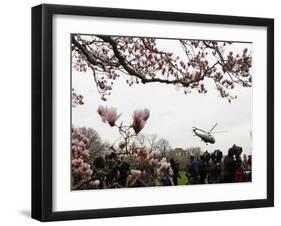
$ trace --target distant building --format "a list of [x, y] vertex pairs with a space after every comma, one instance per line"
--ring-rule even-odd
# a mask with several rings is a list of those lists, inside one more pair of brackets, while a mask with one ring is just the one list
[[176, 148], [171, 150], [168, 155], [171, 158], [176, 158], [174, 159], [183, 158], [189, 158], [191, 154], [192, 155], [196, 158], [199, 158], [201, 151], [202, 150], [198, 147], [193, 147], [185, 149], [181, 148]]

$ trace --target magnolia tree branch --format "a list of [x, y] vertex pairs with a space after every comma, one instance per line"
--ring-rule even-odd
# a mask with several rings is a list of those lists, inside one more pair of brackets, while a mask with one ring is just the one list
[[231, 42], [200, 41], [188, 40], [178, 40], [179, 46], [179, 50], [183, 53], [180, 57], [171, 52], [160, 50], [157, 44], [157, 39], [149, 38], [115, 37], [98, 35], [96, 36], [86, 36], [72, 35], [73, 68], [79, 71], [86, 71], [89, 69], [92, 71], [97, 88], [103, 100], [106, 100], [111, 94], [112, 86], [115, 80], [121, 77], [125, 78], [126, 82], [129, 86], [140, 83], [158, 83], [177, 86], [182, 88], [185, 94], [190, 92], [194, 89], [201, 93], [206, 93], [205, 80], [206, 78], [214, 81], [215, 87], [219, 92], [221, 97], [226, 98], [230, 101], [235, 97], [230, 92], [237, 84], [246, 87], [251, 87], [252, 77], [250, 71], [252, 64], [252, 57], [249, 49], [241, 49], [239, 53], [234, 54], [231, 50]]

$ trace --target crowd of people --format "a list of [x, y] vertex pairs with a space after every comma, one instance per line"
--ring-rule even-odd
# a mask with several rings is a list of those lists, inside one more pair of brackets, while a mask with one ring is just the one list
[[[158, 186], [169, 186], [178, 185], [179, 178], [184, 176], [180, 171], [181, 171], [178, 160], [171, 158], [168, 160], [164, 157], [159, 161], [154, 164], [152, 160], [157, 160], [157, 156], [149, 160], [147, 165], [143, 164], [138, 164], [139, 168], [126, 156], [121, 156], [116, 152], [112, 151], [107, 156], [97, 156], [94, 160], [91, 167], [92, 175], [88, 180], [92, 182], [87, 184], [87, 181], [77, 185], [75, 189], [88, 189], [97, 188], [101, 189], [110, 188], [135, 187]], [[187, 184], [205, 184], [242, 182], [251, 181], [251, 155], [248, 156], [247, 163], [247, 167], [241, 158], [242, 148], [234, 145], [227, 151], [229, 152], [225, 157], [219, 149], [211, 153], [206, 151], [197, 157], [191, 155], [185, 168], [185, 175], [187, 178]]]
[[241, 156], [242, 152], [242, 148], [234, 145], [228, 150], [227, 156], [223, 156], [223, 154], [220, 150], [216, 150], [211, 154], [206, 151], [206, 152], [201, 155], [199, 159], [195, 159], [192, 155], [189, 163], [186, 167], [186, 175], [188, 179], [189, 184], [203, 184], [207, 183], [211, 184], [216, 183], [226, 183], [243, 182], [247, 182], [251, 181], [251, 155], [248, 156], [247, 163], [243, 162]]
[[[176, 171], [172, 171], [172, 167], [177, 167], [176, 162], [171, 168], [171, 163], [166, 160], [166, 158], [162, 158], [161, 161], [156, 161], [154, 164], [151, 160], [156, 160], [157, 157], [150, 159], [150, 161], [141, 161], [137, 163], [131, 161], [131, 159], [127, 156], [122, 155], [121, 157], [117, 152], [112, 152], [108, 155], [104, 156], [99, 156], [94, 159], [92, 167], [94, 178], [100, 182], [97, 188], [102, 188], [100, 189], [109, 188], [136, 187], [140, 187], [157, 186], [161, 185], [163, 186], [174, 185], [172, 177], [174, 176]], [[135, 161], [139, 161], [139, 159], [134, 159]], [[171, 158], [171, 162], [173, 161]]]

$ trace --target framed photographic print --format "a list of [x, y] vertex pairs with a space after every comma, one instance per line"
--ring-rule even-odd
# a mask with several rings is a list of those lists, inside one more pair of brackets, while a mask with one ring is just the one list
[[41, 221], [46, 221], [172, 213], [245, 208], [270, 207], [274, 204], [274, 19], [152, 11], [43, 4], [32, 8], [32, 217]]

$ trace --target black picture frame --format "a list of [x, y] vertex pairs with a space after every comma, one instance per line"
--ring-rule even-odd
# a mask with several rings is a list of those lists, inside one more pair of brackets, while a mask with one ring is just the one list
[[[76, 219], [115, 217], [156, 214], [162, 214], [186, 212], [220, 210], [265, 207], [270, 207], [274, 206], [274, 19], [230, 16], [194, 14], [171, 12], [151, 11], [124, 9], [75, 6], [57, 5], [43, 4], [32, 8], [32, 218], [42, 221], [71, 220]], [[267, 143], [267, 198], [254, 200], [217, 202], [186, 204], [176, 204], [152, 206], [87, 210], [79, 210], [56, 212], [52, 210], [52, 143], [52, 115], [53, 105], [52, 100], [53, 96], [52, 89], [52, 19], [54, 14], [90, 16], [118, 18], [139, 19], [189, 22], [231, 25], [241, 25], [266, 27], [267, 31]]]

